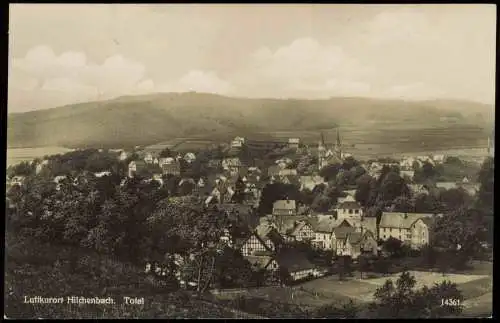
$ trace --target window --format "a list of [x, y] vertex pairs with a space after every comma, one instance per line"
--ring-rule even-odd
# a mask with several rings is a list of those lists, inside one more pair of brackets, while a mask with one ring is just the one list
[[357, 209], [353, 212], [355, 212], [355, 214], [359, 214], [359, 210]]
[[353, 210], [351, 209], [349, 209], [349, 214], [352, 214], [353, 212]]

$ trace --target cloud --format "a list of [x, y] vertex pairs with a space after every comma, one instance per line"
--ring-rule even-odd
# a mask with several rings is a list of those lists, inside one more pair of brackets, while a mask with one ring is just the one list
[[101, 95], [105, 97], [109, 97], [122, 94], [134, 88], [145, 76], [145, 69], [142, 64], [119, 55], [109, 57], [101, 64], [88, 61], [85, 53], [76, 51], [69, 51], [56, 55], [50, 47], [43, 45], [30, 49], [23, 58], [12, 58], [11, 71], [9, 78], [9, 87], [13, 90], [28, 88], [34, 83], [39, 85], [38, 91], [42, 93], [46, 91], [67, 92], [73, 92], [72, 97], [80, 97], [84, 99], [94, 99]]
[[9, 109], [32, 109], [38, 98], [44, 103], [44, 107], [51, 104], [58, 105], [91, 100], [112, 98], [123, 95], [152, 93], [153, 92], [182, 92], [193, 91], [226, 94], [231, 90], [231, 85], [226, 81], [218, 77], [214, 71], [191, 70], [177, 80], [166, 82], [157, 82], [147, 77], [145, 66], [141, 63], [120, 55], [115, 55], [107, 58], [100, 64], [89, 61], [85, 53], [76, 51], [67, 51], [58, 55], [48, 46], [42, 45], [30, 49], [23, 58], [12, 58], [9, 74], [9, 90], [10, 104]]
[[384, 10], [378, 14], [368, 23], [367, 38], [372, 45], [399, 45], [423, 41], [429, 41], [434, 39], [434, 33], [430, 32], [430, 23], [427, 16], [416, 6], [409, 6], [396, 8]]
[[264, 47], [257, 50], [251, 55], [249, 64], [234, 81], [241, 91], [253, 88], [256, 93], [259, 89], [265, 92], [267, 87], [270, 95], [287, 96], [302, 92], [306, 92], [321, 96], [330, 96], [334, 94], [342, 95], [347, 93], [357, 95], [357, 90], [366, 91], [366, 85], [356, 87], [352, 85], [364, 83], [359, 80], [371, 73], [373, 69], [360, 63], [340, 47], [324, 45], [311, 38], [299, 38], [289, 44], [274, 50]]

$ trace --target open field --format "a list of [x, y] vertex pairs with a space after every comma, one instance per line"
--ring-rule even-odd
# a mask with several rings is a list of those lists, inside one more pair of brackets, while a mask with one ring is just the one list
[[61, 147], [40, 147], [36, 148], [7, 148], [7, 166], [13, 165], [25, 161], [30, 161], [36, 158], [40, 158], [48, 155], [52, 155], [64, 153], [71, 151], [72, 149]]
[[[313, 280], [291, 287], [269, 287], [246, 290], [240, 292], [217, 295], [217, 299], [226, 300], [234, 299], [241, 295], [247, 298], [259, 299], [268, 302], [297, 305], [303, 308], [316, 308], [331, 304], [344, 304], [351, 300], [361, 305], [372, 301], [374, 293], [378, 287], [382, 286], [387, 279], [392, 279], [394, 283], [398, 278], [400, 274], [394, 274], [390, 276], [365, 279], [353, 278], [341, 282], [336, 275]], [[431, 286], [444, 280], [449, 280], [456, 283], [466, 299], [464, 302], [465, 308], [463, 316], [483, 316], [492, 311], [492, 264], [487, 262], [474, 262], [472, 268], [462, 273], [446, 274], [444, 277], [441, 273], [417, 271], [411, 272], [417, 280], [417, 289], [424, 285]]]
[[[359, 159], [367, 159], [377, 157], [393, 157], [434, 154], [446, 154], [473, 161], [481, 161], [486, 154], [488, 131], [484, 128], [472, 126], [428, 127], [410, 127], [394, 125], [388, 128], [379, 126], [375, 127], [363, 128], [358, 125], [340, 127], [340, 135], [344, 151], [351, 153]], [[239, 133], [235, 132], [222, 134], [216, 133], [198, 136], [178, 138], [146, 147], [153, 150], [162, 149], [166, 147], [182, 150], [196, 150], [223, 143], [228, 143], [234, 136], [242, 136], [248, 139], [258, 140], [281, 141], [285, 142], [290, 138], [300, 138], [302, 143], [313, 147], [317, 145], [322, 133], [328, 145], [333, 145], [336, 139], [337, 128], [318, 130], [310, 130]]]
[[[458, 285], [475, 281], [482, 279], [488, 279], [488, 276], [484, 275], [474, 275], [452, 274], [443, 274], [436, 272], [431, 272], [411, 271], [410, 273], [414, 276], [417, 281], [416, 288], [421, 288], [424, 286], [432, 287], [434, 284], [443, 282], [444, 281], [450, 281]], [[391, 279], [394, 283], [398, 278], [400, 274], [396, 274], [387, 277], [368, 279], [361, 280], [362, 282], [372, 284], [376, 286], [377, 288], [383, 285], [387, 279]]]

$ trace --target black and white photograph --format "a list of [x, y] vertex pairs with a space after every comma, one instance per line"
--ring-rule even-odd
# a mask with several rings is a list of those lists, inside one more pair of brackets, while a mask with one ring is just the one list
[[8, 69], [4, 134], [6, 140], [4, 319], [370, 319], [493, 318], [493, 254], [496, 39], [496, 4], [109, 4], [8, 4]]

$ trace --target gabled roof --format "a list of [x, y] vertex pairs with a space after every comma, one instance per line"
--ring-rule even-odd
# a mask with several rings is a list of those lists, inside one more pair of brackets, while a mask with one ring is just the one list
[[276, 257], [276, 261], [278, 262], [279, 266], [284, 268], [291, 272], [295, 272], [308, 269], [314, 269], [315, 267], [307, 258], [305, 254], [292, 249], [284, 249], [278, 253]]
[[417, 220], [428, 217], [431, 218], [435, 215], [431, 214], [421, 213], [411, 213], [389, 212], [383, 212], [382, 215], [379, 226], [380, 228], [384, 227], [391, 228], [401, 228], [410, 229], [411, 227]]
[[364, 230], [366, 230], [371, 231], [375, 236], [377, 233], [377, 218], [375, 217], [363, 217], [361, 220], [361, 226], [362, 226]]
[[360, 209], [362, 208], [360, 204], [352, 198], [353, 197], [349, 195], [341, 202], [338, 204], [337, 209]]
[[305, 221], [298, 221], [295, 226], [289, 230], [288, 230], [287, 234], [294, 236], [298, 234], [302, 229], [307, 228], [307, 226], [311, 227], [311, 225]]
[[355, 232], [356, 229], [353, 227], [336, 227], [334, 230], [335, 237], [338, 239], [346, 239], [351, 233]]
[[273, 259], [273, 257], [271, 256], [245, 256], [244, 258], [248, 261], [249, 261], [250, 264], [258, 266], [260, 268], [267, 268]]
[[184, 185], [182, 184], [187, 183], [189, 183], [195, 185], [196, 185], [196, 181], [195, 183], [194, 179], [190, 178], [183, 178], [179, 181], [178, 186]]

